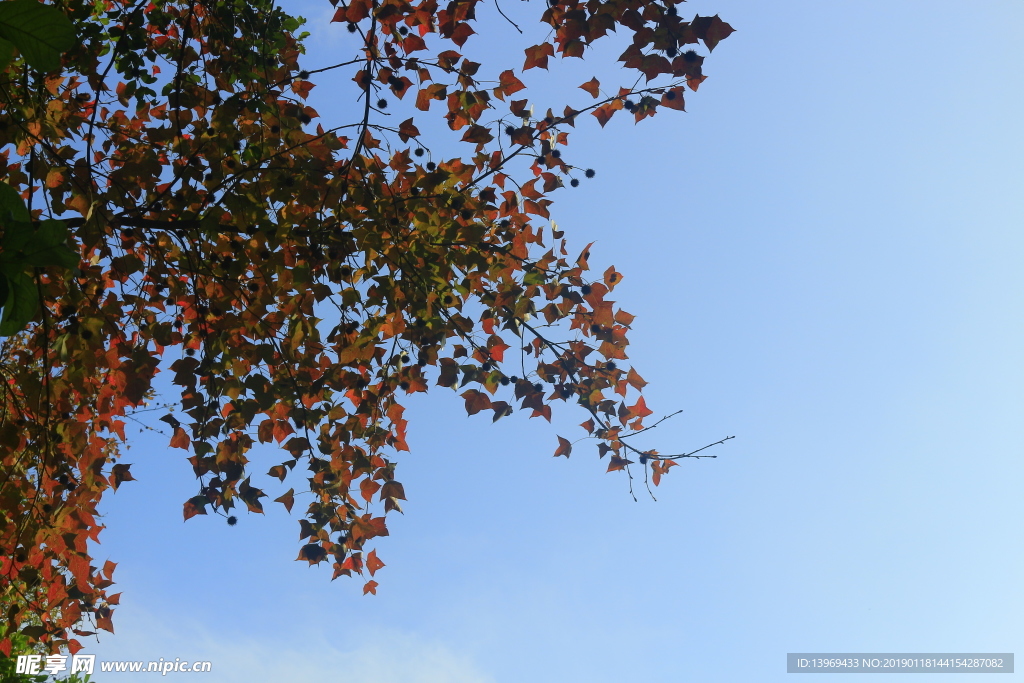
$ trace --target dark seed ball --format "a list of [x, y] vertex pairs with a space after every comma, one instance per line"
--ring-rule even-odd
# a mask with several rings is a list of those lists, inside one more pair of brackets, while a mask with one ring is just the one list
[[503, 386], [507, 386], [510, 382], [509, 378], [504, 376], [499, 380]]
[[552, 150], [551, 152], [551, 156], [557, 159], [561, 157], [561, 153], [560, 150]]
[[606, 364], [606, 369], [614, 371], [617, 367], [617, 365], [612, 361], [611, 361]]
[[671, 100], [675, 99], [677, 95], [677, 93], [673, 91], [669, 91], [664, 94], [666, 99]]
[[417, 156], [423, 156], [424, 152], [424, 148], [418, 148], [414, 150], [414, 154]]
[[270, 127], [270, 129], [271, 133], [276, 135], [276, 134], [280, 133], [280, 126], [275, 124]]
[[401, 381], [399, 385], [402, 390], [407, 391], [409, 390], [410, 386], [409, 382], [405, 381]]
[[303, 70], [298, 73], [298, 78], [305, 80], [309, 78], [310, 74], [307, 70]]
[[596, 334], [601, 332], [603, 328], [599, 325], [595, 324], [591, 326], [591, 331]]
[[410, 360], [410, 356], [407, 354], [403, 354], [400, 358], [401, 362], [404, 363], [408, 363]]
[[405, 26], [401, 26], [398, 30], [400, 34], [404, 36], [408, 34], [410, 30]]
[[581, 292], [585, 295], [589, 295], [592, 291], [590, 286], [588, 285], [583, 285], [581, 288]]
[[434, 171], [436, 168], [436, 164], [431, 161], [426, 164], [427, 171]]
[[385, 99], [379, 99], [377, 102], [377, 106], [382, 109], [387, 108], [389, 102]]
[[533, 385], [534, 390], [538, 392], [542, 391], [543, 390], [543, 386], [542, 384], [538, 382]]
[[352, 33], [356, 33], [357, 28], [356, 24], [352, 23], [348, 23], [347, 28], [348, 32]]
[[514, 126], [508, 125], [510, 126], [506, 126], [505, 130], [506, 134], [510, 135], [510, 136], [514, 134], [517, 130]]
[[227, 518], [227, 523], [229, 526], [233, 526], [237, 524], [238, 520], [237, 517], [232, 515]]
[[311, 118], [308, 114], [304, 113], [301, 113], [298, 118], [303, 124], [307, 124], [311, 122]]
[[595, 177], [596, 173], [594, 169], [587, 169], [585, 172], [585, 176], [588, 178], [592, 178]]
[[195, 355], [195, 350], [191, 348], [189, 348], [185, 350], [185, 354], [190, 357]]
[[574, 178], [570, 180], [570, 186], [574, 187], [578, 187], [580, 183], [578, 179]]
[[692, 63], [698, 61], [699, 56], [694, 50], [689, 50], [683, 54], [684, 61]]

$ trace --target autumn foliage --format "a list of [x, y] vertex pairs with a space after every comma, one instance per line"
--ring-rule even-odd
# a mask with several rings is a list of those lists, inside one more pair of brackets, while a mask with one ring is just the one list
[[[301, 22], [265, 0], [55, 0], [76, 27], [77, 40], [57, 70], [39, 71], [17, 56], [0, 78], [0, 179], [19, 193], [34, 227], [61, 220], [78, 267], [30, 264], [25, 272], [39, 304], [25, 328], [2, 339], [0, 431], [3, 624], [0, 651], [8, 652], [15, 629], [50, 647], [75, 649], [94, 628], [112, 630], [114, 564], [92, 565], [88, 542], [98, 538], [97, 505], [105, 493], [134, 478], [119, 452], [131, 412], [154, 404], [154, 375], [166, 371], [180, 392], [179, 410], [165, 417], [172, 447], [186, 450], [197, 481], [195, 495], [184, 502], [184, 516], [264, 511], [268, 480], [292, 487], [275, 501], [301, 513], [299, 560], [332, 563], [334, 576], [375, 573], [385, 564], [366, 545], [387, 533], [386, 512], [400, 510], [407, 493], [396, 478], [395, 455], [408, 449], [403, 397], [441, 387], [458, 391], [468, 412], [500, 419], [519, 409], [548, 420], [559, 402], [577, 406], [610, 472], [638, 462], [655, 485], [680, 456], [638, 450], [626, 440], [651, 414], [639, 392], [646, 382], [624, 363], [632, 317], [608, 298], [623, 276], [612, 267], [589, 271], [590, 247], [570, 251], [563, 234], [547, 222], [553, 195], [593, 173], [570, 165], [566, 150], [573, 127], [595, 118], [602, 127], [623, 110], [637, 122], [664, 109], [683, 110], [685, 92], [702, 84], [704, 55], [733, 30], [716, 16], [684, 20], [674, 0], [553, 0], [536, 11], [551, 32], [540, 45], [525, 45], [524, 64], [485, 66], [465, 56], [478, 32], [518, 35], [510, 24], [478, 25], [476, 0], [352, 0], [335, 4], [338, 62], [330, 65], [302, 65]], [[591, 44], [612, 32], [626, 37], [624, 85], [589, 81], [565, 93], [574, 106], [534, 112], [521, 81], [556, 58], [585, 57]], [[350, 73], [350, 121], [329, 125], [306, 102], [318, 74], [330, 69]], [[397, 124], [384, 111], [389, 103], [443, 118], [453, 136], [444, 159], [429, 151], [413, 116]], [[560, 436], [555, 455], [570, 456], [573, 442]]]

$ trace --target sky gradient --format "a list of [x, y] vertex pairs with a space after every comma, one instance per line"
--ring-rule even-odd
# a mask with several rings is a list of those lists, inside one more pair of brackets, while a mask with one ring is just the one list
[[[185, 454], [150, 432], [138, 434], [126, 459], [137, 479], [104, 501], [106, 529], [94, 558], [115, 560], [122, 605], [115, 613], [116, 634], [84, 646], [101, 659], [211, 659], [208, 680], [255, 683], [285, 680], [426, 683], [782, 681], [789, 652], [1024, 652], [1024, 418], [1024, 130], [1023, 125], [1024, 5], [1018, 2], [743, 2], [687, 2], [680, 14], [719, 14], [738, 30], [705, 61], [706, 84], [687, 98], [687, 113], [665, 112], [637, 126], [621, 115], [602, 130], [592, 121], [578, 123], [566, 154], [570, 163], [596, 169], [596, 178], [556, 192], [552, 216], [578, 249], [596, 239], [590, 262], [597, 273], [613, 263], [625, 277], [614, 299], [635, 316], [630, 362], [649, 383], [646, 402], [658, 415], [685, 410], [647, 435], [643, 447], [679, 452], [735, 434], [713, 460], [686, 461], [667, 475], [652, 501], [641, 488], [634, 503], [622, 473], [609, 474], [584, 441], [568, 460], [552, 458], [557, 434], [578, 439], [583, 412], [557, 409], [552, 425], [517, 414], [498, 423], [466, 416], [456, 393], [436, 388], [408, 403], [409, 445], [397, 472], [409, 497], [404, 516], [389, 515], [390, 536], [376, 546], [385, 563], [377, 596], [362, 596], [360, 581], [329, 581], [330, 569], [296, 563], [298, 523], [272, 502], [265, 517], [242, 512], [235, 528], [214, 516], [181, 522], [181, 504], [196, 488]], [[527, 72], [532, 101], [554, 105], [588, 100], [576, 86], [596, 75], [607, 87], [617, 83], [614, 44], [579, 62], [554, 64], [549, 74]], [[503, 8], [529, 33], [521, 38], [490, 9], [466, 53], [481, 62], [520, 64], [538, 4], [507, 0]], [[325, 2], [293, 2], [284, 7], [310, 19], [309, 66], [325, 64], [342, 33]], [[326, 116], [335, 105], [329, 79], [316, 79], [311, 103]]]

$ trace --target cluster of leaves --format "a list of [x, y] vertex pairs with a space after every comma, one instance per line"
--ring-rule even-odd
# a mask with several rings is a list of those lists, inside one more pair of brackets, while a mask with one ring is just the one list
[[[562, 155], [578, 116], [591, 113], [603, 126], [620, 109], [641, 120], [664, 108], [682, 110], [684, 89], [701, 85], [703, 58], [686, 45], [713, 47], [732, 30], [717, 17], [679, 18], [675, 0], [551, 0], [540, 19], [552, 29], [547, 41], [527, 48], [522, 71], [546, 67], [550, 56], [581, 57], [592, 43], [621, 26], [633, 32], [621, 62], [639, 75], [633, 85], [605, 93], [595, 79], [581, 86], [595, 101], [536, 117], [528, 100], [511, 98], [526, 87], [512, 68], [490, 76], [460, 51], [474, 32], [477, 1], [338, 0], [334, 20], [347, 28], [353, 53], [339, 63], [307, 71], [301, 67], [301, 22], [265, 0], [57, 0], [78, 31], [78, 40], [52, 72], [16, 57], [0, 77], [0, 177], [28, 206], [5, 200], [4, 254], [17, 249], [30, 226], [41, 251], [17, 255], [22, 270], [2, 264], [18, 307], [31, 282], [40, 305], [25, 330], [0, 344], [0, 510], [0, 543], [11, 551], [0, 562], [7, 631], [0, 633], [0, 652], [10, 653], [12, 633], [74, 652], [92, 628], [113, 629], [112, 563], [93, 567], [87, 543], [101, 532], [95, 509], [104, 492], [134, 478], [118, 452], [130, 414], [153, 398], [152, 380], [163, 362], [180, 391], [181, 412], [164, 417], [173, 430], [169, 444], [186, 450], [198, 481], [196, 495], [184, 502], [184, 516], [262, 511], [265, 494], [252, 480], [256, 444], [277, 444], [286, 455], [267, 474], [282, 481], [304, 479], [275, 500], [291, 510], [298, 496], [308, 501], [300, 526], [300, 560], [332, 563], [334, 577], [375, 572], [385, 565], [365, 544], [388, 533], [385, 514], [400, 509], [406, 493], [395, 475], [395, 454], [408, 449], [402, 397], [438, 386], [458, 389], [470, 414], [488, 411], [496, 421], [518, 409], [550, 420], [553, 404], [570, 402], [590, 414], [584, 427], [613, 472], [639, 461], [655, 484], [685, 453], [664, 456], [629, 444], [651, 412], [637, 393], [646, 382], [623, 365], [631, 317], [607, 297], [623, 277], [613, 268], [589, 275], [590, 246], [572, 259], [562, 232], [547, 224], [552, 192], [593, 173], [570, 166]], [[385, 97], [405, 99], [423, 112], [442, 102], [448, 128], [468, 147], [463, 155], [428, 162], [414, 118], [388, 126]], [[307, 101], [313, 73], [350, 69], [355, 120], [326, 128]], [[573, 444], [560, 437], [556, 455], [569, 455]], [[62, 248], [66, 238], [77, 256], [73, 267]], [[57, 219], [71, 230], [68, 238], [48, 221]]]

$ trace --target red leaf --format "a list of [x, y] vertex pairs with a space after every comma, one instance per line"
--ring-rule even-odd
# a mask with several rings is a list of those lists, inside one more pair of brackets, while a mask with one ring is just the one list
[[364, 585], [363, 590], [363, 594], [371, 593], [376, 595], [376, 590], [379, 584], [375, 580], [370, 580]]

